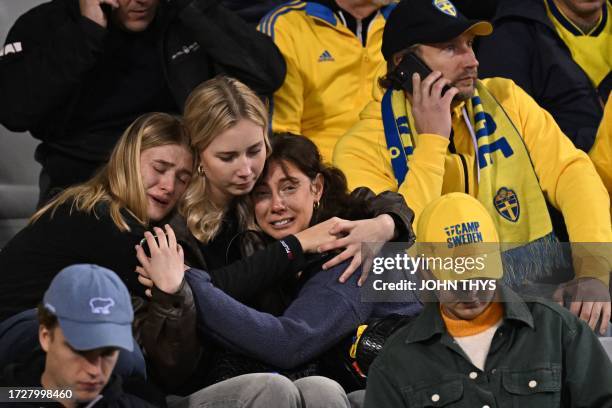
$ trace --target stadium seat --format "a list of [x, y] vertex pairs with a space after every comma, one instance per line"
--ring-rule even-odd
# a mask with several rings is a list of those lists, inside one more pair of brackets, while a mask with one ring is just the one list
[[[38, 175], [40, 171], [40, 165], [33, 159], [35, 147], [39, 143], [26, 133], [18, 134], [9, 131], [0, 124], [0, 150], [1, 154], [0, 167], [0, 249], [4, 246], [7, 241], [26, 224], [28, 218], [34, 212], [38, 197]], [[17, 2], [0, 2], [0, 44], [4, 44], [8, 29], [11, 27], [17, 17], [29, 9], [43, 2], [43, 0], [24, 0]]]

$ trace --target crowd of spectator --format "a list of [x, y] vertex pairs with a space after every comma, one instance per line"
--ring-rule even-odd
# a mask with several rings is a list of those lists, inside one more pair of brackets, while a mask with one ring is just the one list
[[[608, 0], [319, 0], [313, 1], [125, 0], [50, 0], [17, 18], [0, 53], [0, 123], [11, 131], [29, 131], [39, 142], [34, 158], [41, 164], [39, 205], [26, 226], [0, 250], [0, 388], [0, 405], [85, 407], [281, 407], [570, 406], [612, 408], [612, 364], [597, 336], [606, 336], [611, 319], [612, 223], [612, 2]], [[379, 275], [369, 272], [378, 252], [392, 246], [425, 259], [485, 256], [484, 267], [474, 274], [439, 266], [415, 267], [404, 284], [440, 285], [432, 291], [405, 290], [402, 297], [363, 298]], [[18, 389], [37, 390], [37, 396], [19, 397]], [[460, 280], [470, 289], [452, 288]]]

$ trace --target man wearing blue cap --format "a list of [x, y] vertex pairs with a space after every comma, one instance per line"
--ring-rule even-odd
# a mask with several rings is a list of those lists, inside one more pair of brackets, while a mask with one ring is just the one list
[[37, 363], [19, 367], [10, 374], [4, 373], [3, 385], [38, 387], [58, 392], [52, 397], [66, 407], [72, 407], [85, 402], [88, 407], [151, 407], [148, 403], [134, 396], [124, 393], [119, 378], [115, 375], [111, 375], [118, 359], [120, 349], [133, 351], [132, 323], [134, 316], [129, 292], [118, 276], [110, 270], [95, 265], [79, 264], [65, 268], [55, 277], [44, 296], [42, 304], [38, 307], [39, 331], [39, 341], [42, 349], [45, 353], [44, 368]]
[[[88, 264], [76, 264], [63, 269], [53, 280], [38, 308], [39, 328], [39, 341], [42, 349], [46, 354], [43, 362], [36, 353], [24, 361], [0, 369], [0, 387], [41, 387], [54, 391], [53, 399], [58, 400], [64, 407], [109, 408], [124, 408], [153, 407], [149, 403], [123, 391], [121, 378], [113, 373], [121, 349], [131, 352], [135, 344], [132, 335], [133, 310], [129, 292], [117, 274], [105, 268]], [[167, 405], [173, 408], [201, 407], [205, 405], [242, 408], [278, 407], [295, 408], [302, 407], [300, 393], [290, 380], [280, 375], [271, 373], [255, 373], [237, 377], [212, 385], [185, 397], [170, 398]], [[57, 406], [57, 402], [43, 403], [30, 399], [31, 404], [20, 402], [21, 407]], [[163, 398], [155, 405], [167, 406]], [[6, 397], [5, 393], [0, 393], [0, 401]]]

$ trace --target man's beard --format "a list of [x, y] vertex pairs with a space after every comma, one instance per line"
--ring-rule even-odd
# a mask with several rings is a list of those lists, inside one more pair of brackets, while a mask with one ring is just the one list
[[452, 100], [457, 101], [464, 101], [468, 100], [474, 96], [475, 89], [476, 85], [477, 76], [477, 72], [466, 72], [459, 78], [463, 78], [467, 76], [472, 76], [475, 78], [471, 87], [470, 90], [461, 90], [461, 88], [457, 87], [456, 84], [458, 81], [453, 82], [448, 86], [456, 87], [459, 91]]
[[466, 101], [470, 99], [474, 96], [474, 89], [470, 90], [472, 91], [466, 92], [459, 92], [454, 96], [453, 100], [456, 101]]

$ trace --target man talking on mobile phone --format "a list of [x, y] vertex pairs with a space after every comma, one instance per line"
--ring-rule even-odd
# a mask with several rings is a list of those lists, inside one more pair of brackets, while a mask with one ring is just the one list
[[105, 162], [124, 129], [141, 114], [154, 111], [181, 114], [186, 97], [195, 86], [219, 74], [225, 74], [239, 79], [261, 95], [271, 95], [283, 82], [285, 74], [284, 59], [270, 38], [258, 32], [238, 17], [217, 4], [218, 0], [53, 0], [36, 7], [19, 17], [7, 36], [6, 44], [0, 53], [0, 123], [12, 131], [28, 131], [42, 142], [37, 148], [34, 158], [42, 164], [39, 207], [64, 188], [89, 179], [99, 166]]
[[[574, 279], [559, 287], [555, 295], [558, 301], [569, 300], [571, 304], [570, 310], [595, 328], [601, 319], [600, 331], [605, 333], [610, 319], [609, 281], [612, 233], [610, 217], [610, 199], [588, 156], [574, 147], [549, 114], [511, 80], [496, 78], [478, 80], [478, 63], [472, 48], [474, 37], [490, 34], [493, 29], [489, 22], [466, 19], [449, 0], [401, 1], [388, 18], [383, 35], [382, 52], [388, 64], [379, 73], [380, 81], [374, 85], [374, 98], [361, 113], [359, 122], [340, 139], [334, 151], [334, 163], [346, 174], [350, 188], [366, 186], [377, 192], [388, 190], [400, 192], [415, 213], [415, 224], [426, 205], [442, 195], [451, 192], [462, 192], [478, 198], [493, 218], [502, 243], [516, 243], [516, 269], [507, 282], [515, 287], [544, 278], [559, 278], [553, 262], [563, 258], [563, 248], [556, 244], [547, 204], [563, 212], [572, 244]], [[415, 64], [403, 63], [407, 57], [420, 62], [433, 71], [422, 77], [409, 68]], [[588, 249], [576, 247], [577, 243], [598, 243]]]

